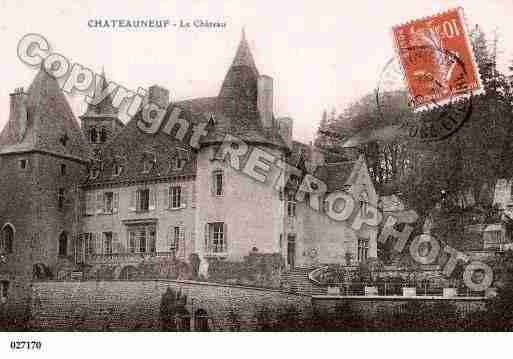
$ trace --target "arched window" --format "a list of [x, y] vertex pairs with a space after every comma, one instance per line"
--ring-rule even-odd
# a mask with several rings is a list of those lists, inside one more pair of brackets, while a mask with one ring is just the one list
[[93, 128], [90, 128], [90, 142], [92, 143], [96, 143], [97, 141], [98, 135], [97, 131], [95, 127], [91, 127]]
[[107, 132], [105, 128], [103, 126], [100, 130], [100, 136], [99, 134], [100, 140], [100, 142], [103, 143], [107, 141]]
[[202, 309], [198, 309], [195, 313], [194, 318], [194, 330], [197, 331], [204, 332], [208, 332], [209, 330], [208, 319], [208, 315], [206, 311]]
[[2, 253], [9, 254], [13, 252], [14, 229], [11, 224], [6, 224], [2, 229], [1, 233], [0, 244], [0, 250]]
[[68, 240], [67, 236], [65, 232], [64, 232], [59, 236], [58, 247], [58, 252], [59, 256], [66, 256], [68, 251], [67, 250], [68, 244]]
[[138, 274], [138, 273], [137, 269], [133, 266], [129, 265], [130, 266], [125, 266], [121, 271], [119, 277], [119, 279], [124, 280], [132, 280], [137, 278]]

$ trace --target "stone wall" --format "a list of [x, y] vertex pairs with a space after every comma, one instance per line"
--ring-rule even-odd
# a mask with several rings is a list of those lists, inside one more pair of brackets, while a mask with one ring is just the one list
[[281, 274], [284, 267], [284, 261], [282, 256], [278, 253], [272, 254], [253, 252], [244, 258], [244, 262], [231, 262], [214, 258], [209, 259], [208, 274], [208, 280], [213, 282], [246, 285], [268, 288], [281, 288]]
[[[162, 325], [159, 314], [162, 295], [169, 288], [176, 292], [180, 292], [187, 297], [185, 308], [192, 318], [201, 310], [207, 313], [209, 329], [215, 331], [239, 330], [243, 331], [256, 330], [265, 330], [266, 324], [278, 321], [292, 312], [298, 313], [299, 324], [303, 318], [311, 318], [311, 306], [309, 297], [285, 293], [281, 291], [186, 281], [159, 280], [157, 281], [69, 281], [63, 282], [59, 281], [37, 282], [33, 284], [32, 312], [31, 329], [36, 330], [70, 330], [89, 331], [112, 330], [116, 331], [135, 330], [160, 330]], [[195, 329], [195, 320], [191, 320], [191, 330]]]
[[467, 297], [455, 298], [433, 297], [409, 297], [391, 296], [387, 297], [337, 296], [313, 296], [312, 301], [312, 309], [319, 326], [326, 330], [363, 330], [392, 331], [396, 330], [415, 331], [441, 331], [482, 330], [481, 325], [486, 304], [486, 300], [481, 297], [471, 298]]

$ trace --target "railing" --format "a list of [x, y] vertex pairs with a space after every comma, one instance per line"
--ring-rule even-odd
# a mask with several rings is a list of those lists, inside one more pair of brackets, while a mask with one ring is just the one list
[[113, 262], [138, 261], [151, 258], [160, 257], [174, 257], [174, 252], [154, 252], [134, 253], [130, 253], [123, 252], [125, 253], [99, 254], [90, 254], [85, 256], [85, 263], [92, 264]]
[[[338, 294], [344, 296], [361, 296], [368, 295], [391, 296], [403, 296], [403, 288], [415, 288], [415, 294], [411, 296], [425, 296], [444, 297], [444, 288], [430, 285], [411, 285], [411, 286], [400, 283], [386, 282], [382, 282], [372, 285], [360, 282], [352, 282], [350, 283], [339, 283], [331, 284], [327, 287], [335, 287], [339, 289]], [[476, 292], [466, 288], [453, 288], [457, 291], [455, 295], [448, 295], [447, 297], [451, 296], [458, 297], [481, 297], [485, 296], [485, 292]], [[372, 287], [378, 290], [376, 292], [368, 291], [366, 292], [365, 287]]]
[[206, 255], [215, 256], [222, 256], [227, 255], [227, 247], [226, 243], [222, 242], [223, 243], [208, 243], [206, 247]]

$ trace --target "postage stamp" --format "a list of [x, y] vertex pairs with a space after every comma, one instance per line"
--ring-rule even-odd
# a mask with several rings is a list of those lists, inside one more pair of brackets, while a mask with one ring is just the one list
[[392, 32], [395, 48], [406, 86], [408, 90], [410, 106], [416, 111], [444, 105], [458, 99], [482, 93], [483, 88], [466, 25], [462, 8], [455, 8], [439, 14], [413, 21], [393, 27]]

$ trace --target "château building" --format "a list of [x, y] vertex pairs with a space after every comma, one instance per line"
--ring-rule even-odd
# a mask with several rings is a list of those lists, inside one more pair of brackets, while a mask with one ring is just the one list
[[[348, 192], [362, 205], [377, 205], [377, 197], [363, 157], [351, 151], [343, 154], [332, 153], [292, 140], [293, 121], [289, 118], [278, 118], [273, 112], [273, 78], [259, 74], [244, 34], [217, 97], [199, 98], [169, 104], [169, 91], [156, 85], [149, 89], [147, 100], [169, 109], [161, 129], [154, 134], [143, 133], [137, 126], [140, 113], [124, 124], [109, 95], [97, 106], [90, 105], [78, 122], [56, 80], [42, 68], [27, 91], [18, 88], [11, 96], [10, 117], [0, 136], [0, 216], [1, 246], [0, 277], [2, 302], [20, 303], [28, 294], [31, 280], [44, 278], [71, 279], [81, 273], [88, 273], [89, 278], [125, 279], [138, 278], [142, 263], [158, 264], [161, 271], [168, 265], [198, 266], [196, 275], [208, 277], [210, 261], [243, 262], [249, 254], [274, 255], [282, 259], [285, 271], [297, 267], [314, 267], [331, 263], [345, 263], [349, 257], [354, 263], [376, 255], [376, 228], [366, 227], [354, 231], [348, 223], [335, 221], [324, 213], [322, 203], [318, 211], [295, 197], [304, 175], [309, 173], [325, 182], [329, 193], [336, 191]], [[227, 134], [236, 137], [251, 147], [257, 147], [301, 171], [276, 187], [271, 181], [261, 182], [230, 166], [230, 158], [217, 156], [219, 147]], [[197, 149], [190, 145], [191, 127], [207, 121], [208, 128]], [[181, 115], [176, 126], [165, 126], [172, 108], [179, 108]], [[241, 164], [248, 160], [245, 156], [240, 158]], [[178, 136], [177, 131], [184, 131], [185, 136]]]

